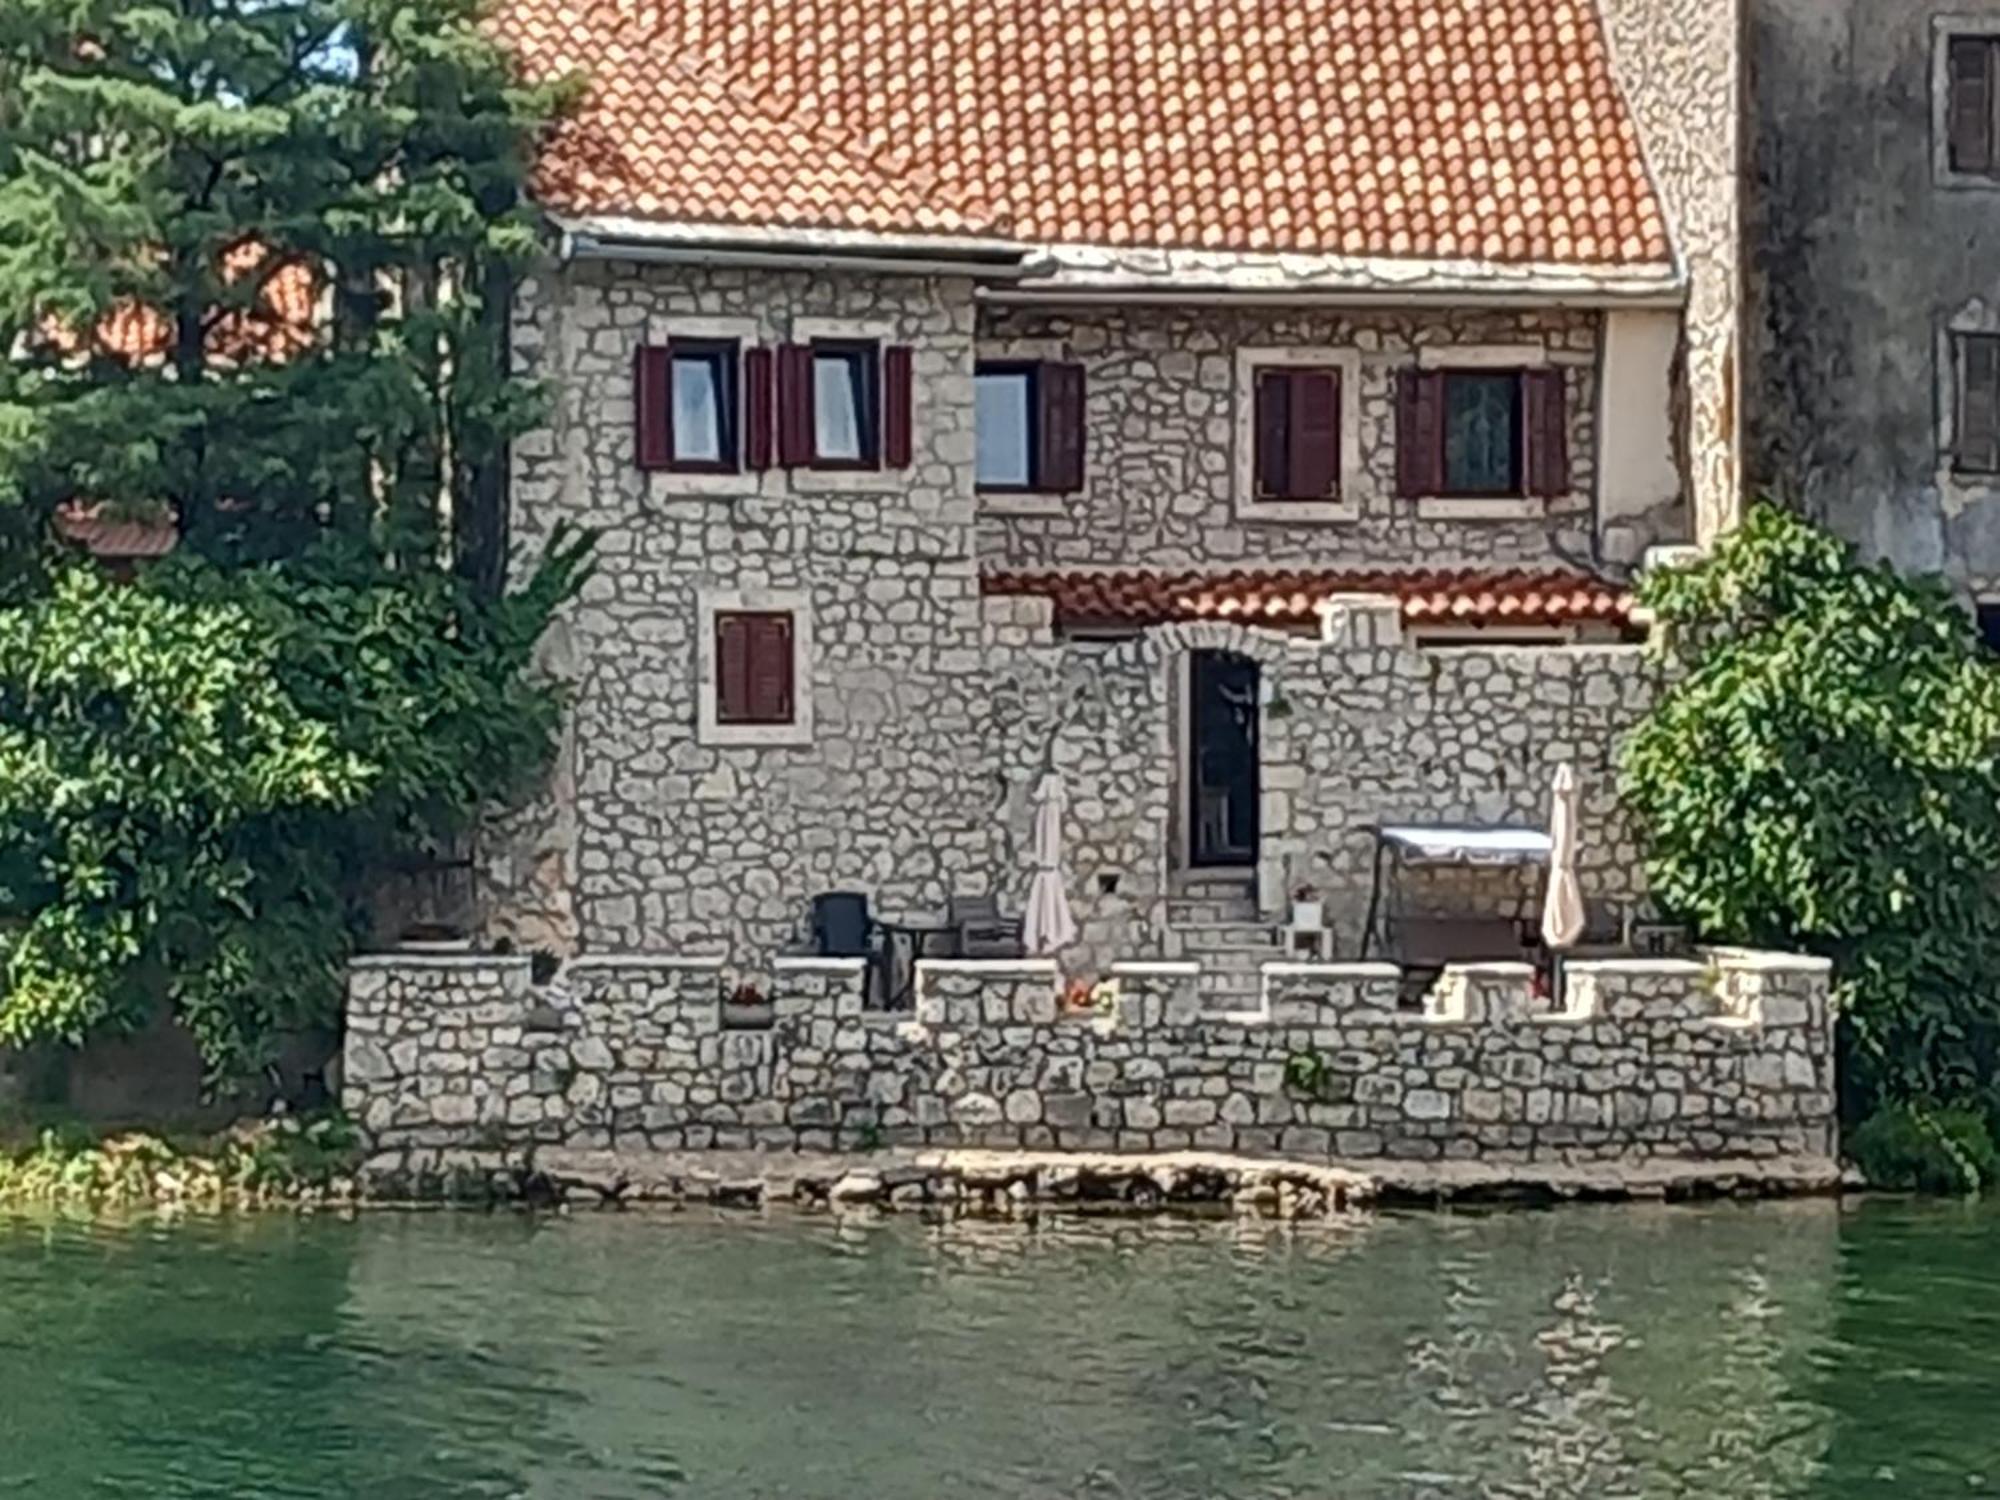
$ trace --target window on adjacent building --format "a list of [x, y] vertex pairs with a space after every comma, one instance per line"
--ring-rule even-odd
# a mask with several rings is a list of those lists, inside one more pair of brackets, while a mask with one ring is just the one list
[[1953, 172], [1982, 175], [2000, 175], [2000, 128], [1996, 128], [1996, 116], [2000, 116], [2000, 89], [1995, 86], [2000, 70], [2000, 36], [1953, 36], [1948, 41], [1946, 123], [1949, 164]]
[[812, 377], [812, 459], [820, 467], [875, 467], [879, 450], [879, 386], [877, 346], [872, 343], [822, 341], [811, 345]]
[[980, 488], [993, 491], [1067, 492], [1081, 488], [1083, 445], [1083, 375], [1081, 366], [1050, 362], [996, 361], [979, 363], [975, 372], [975, 481]]
[[1398, 391], [1398, 488], [1406, 496], [1474, 499], [1565, 495], [1570, 487], [1565, 383], [1561, 369], [1499, 370], [1469, 368], [1404, 372]]
[[1976, 606], [1976, 629], [1982, 644], [1989, 653], [2000, 655], [2000, 600], [1980, 600]]
[[1329, 367], [1261, 367], [1254, 371], [1254, 468], [1257, 499], [1261, 501], [1317, 501], [1338, 498], [1340, 469], [1340, 372]]
[[717, 611], [714, 616], [716, 678], [715, 685], [716, 722], [723, 725], [788, 725], [794, 721], [795, 701], [794, 621], [790, 611]]
[[1953, 467], [1959, 474], [2000, 475], [2000, 335], [1988, 334], [1954, 334], [1957, 394]]

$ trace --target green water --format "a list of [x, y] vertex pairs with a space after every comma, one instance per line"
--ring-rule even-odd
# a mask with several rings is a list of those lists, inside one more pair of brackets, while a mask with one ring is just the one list
[[1333, 1228], [1077, 1220], [1027, 1225], [674, 1215], [268, 1217], [123, 1227], [0, 1218], [0, 1496], [80, 1497], [531, 1497], [535, 1500], [1018, 1497], [2000, 1496], [2000, 1212], [1973, 1208], [1801, 1205], [1393, 1217]]

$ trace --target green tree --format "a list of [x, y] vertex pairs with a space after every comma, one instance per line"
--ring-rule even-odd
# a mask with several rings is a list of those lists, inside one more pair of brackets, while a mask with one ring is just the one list
[[534, 133], [554, 103], [550, 90], [523, 88], [479, 25], [477, 0], [13, 0], [0, 10], [0, 344], [12, 354], [0, 375], [0, 584], [32, 589], [51, 510], [75, 498], [135, 510], [170, 507], [191, 550], [226, 561], [286, 556], [327, 532], [365, 539], [384, 557], [412, 558], [455, 544], [460, 565], [492, 589], [500, 575], [495, 486], [479, 483], [533, 413], [532, 392], [506, 377], [496, 345], [510, 273], [534, 247], [535, 225], [521, 188]]
[[[584, 567], [587, 545], [563, 537], [509, 596], [501, 486], [506, 443], [536, 417], [538, 393], [507, 372], [504, 331], [512, 280], [536, 246], [537, 224], [524, 190], [529, 153], [559, 91], [523, 85], [480, 25], [480, 0], [13, 0], [0, 7], [0, 389], [0, 938], [0, 1041], [70, 1040], [174, 1006], [220, 1072], [253, 1064], [276, 1028], [334, 1014], [340, 963], [359, 933], [369, 879], [394, 852], [464, 827], [482, 803], [516, 792], [545, 758], [560, 705], [528, 672], [535, 640]], [[53, 519], [78, 502], [176, 525], [176, 554], [115, 588], [58, 542]]]
[[1650, 574], [1641, 598], [1661, 618], [1675, 681], [1624, 747], [1624, 792], [1649, 834], [1649, 873], [1658, 899], [1714, 939], [1806, 949], [1835, 959], [1844, 1006], [1849, 1110], [1867, 1110], [1881, 1097], [1945, 1102], [1991, 1094], [2000, 1057], [2000, 775], [2000, 665], [1981, 649], [1965, 613], [1941, 582], [1862, 565], [1847, 546], [1787, 511], [1761, 504], [1700, 563]]

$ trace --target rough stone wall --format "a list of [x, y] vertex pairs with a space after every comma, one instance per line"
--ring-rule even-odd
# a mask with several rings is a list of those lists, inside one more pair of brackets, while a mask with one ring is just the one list
[[[1567, 310], [1377, 312], [1216, 308], [1055, 311], [986, 307], [980, 312], [979, 349], [987, 357], [1022, 351], [1083, 363], [1086, 381], [1085, 489], [1025, 515], [1003, 515], [1009, 499], [990, 498], [980, 523], [983, 554], [1011, 566], [1123, 565], [1145, 567], [1513, 564], [1568, 565], [1591, 554], [1590, 498], [1595, 482], [1598, 316]], [[1426, 520], [1411, 501], [1396, 494], [1394, 382], [1425, 351], [1484, 344], [1543, 347], [1568, 374], [1572, 495], [1536, 504], [1536, 515], [1522, 517], [1519, 502], [1501, 502], [1483, 519]], [[1321, 347], [1356, 350], [1359, 358], [1361, 467], [1358, 520], [1288, 524], [1267, 514], [1244, 520], [1236, 505], [1237, 350], [1256, 347]]]
[[[977, 669], [982, 624], [973, 549], [972, 290], [965, 281], [575, 263], [549, 268], [520, 290], [514, 344], [524, 373], [550, 381], [557, 402], [551, 424], [516, 443], [512, 481], [515, 537], [528, 555], [560, 520], [600, 530], [596, 574], [565, 622], [571, 725], [550, 801], [515, 823], [536, 835], [529, 850], [494, 837], [483, 869], [497, 924], [591, 947], [774, 947], [795, 939], [811, 892], [867, 888], [888, 916], [942, 909], [950, 892], [979, 892], [995, 877], [995, 790], [981, 744], [991, 735], [992, 704]], [[808, 319], [849, 319], [915, 348], [915, 461], [909, 469], [862, 475], [774, 471], [718, 479], [642, 471], [633, 464], [632, 375], [635, 347], [680, 331], [716, 332], [719, 321], [749, 344], [790, 341]], [[816, 642], [808, 685], [817, 727], [813, 744], [788, 748], [704, 746], [695, 737], [697, 599], [703, 589], [789, 591], [809, 597]]]
[[[1740, 427], [1743, 304], [1741, 218], [1742, 0], [1601, 0], [1619, 83], [1630, 105], [1689, 283], [1681, 356], [1683, 468], [1691, 497], [1695, 538], [1705, 544], [1732, 525], [1740, 512], [1743, 468]], [[1910, 8], [1893, 4], [1872, 7], [1889, 14]]]
[[[1394, 603], [1342, 606], [1320, 640], [1215, 622], [1169, 626], [1117, 643], [1047, 645], [1065, 689], [1014, 721], [1024, 740], [1047, 739], [1068, 789], [1064, 868], [1083, 937], [1066, 959], [1077, 969], [1101, 968], [1119, 955], [1160, 952], [1178, 847], [1184, 838], [1177, 701], [1189, 651], [1221, 649], [1251, 658], [1261, 668], [1260, 753], [1263, 794], [1260, 893], [1266, 912], [1280, 912], [1288, 889], [1307, 882], [1320, 891], [1340, 955], [1357, 953], [1371, 888], [1372, 824], [1395, 822], [1546, 825], [1555, 768], [1568, 761], [1583, 787], [1578, 866], [1585, 897], [1613, 920], [1645, 912], [1646, 892], [1638, 835], [1616, 794], [1617, 746], [1659, 690], [1658, 669], [1640, 646], [1417, 649], [1404, 637]], [[1428, 875], [1397, 882], [1409, 910], [1500, 911], [1495, 902], [1539, 899], [1539, 883], [1511, 870], [1487, 878], [1463, 901]], [[1017, 644], [1011, 658], [1025, 676], [1038, 648]], [[1013, 796], [1025, 841], [1026, 786]], [[1039, 753], [1023, 744], [1008, 756], [1026, 765]], [[1016, 641], [1033, 640], [1034, 631], [1016, 626]]]
[[1397, 1009], [1400, 974], [1384, 965], [1268, 966], [1261, 1010], [1224, 1017], [1203, 1015], [1192, 965], [1131, 965], [1115, 973], [1116, 996], [1100, 1014], [1062, 1011], [1053, 964], [925, 964], [913, 1015], [865, 1012], [858, 963], [787, 962], [772, 976], [769, 1008], [750, 1029], [727, 1026], [722, 966], [640, 958], [590, 960], [538, 992], [523, 960], [384, 957], [356, 961], [350, 977], [344, 1102], [385, 1160], [403, 1168], [447, 1166], [453, 1152], [539, 1146], [640, 1150], [739, 1148], [827, 1150], [915, 1144], [1137, 1151], [1195, 1148], [1306, 1158], [1567, 1161], [1830, 1155], [1834, 1128], [1832, 1037], [1824, 962], [1722, 951], [1706, 962], [1574, 963], [1561, 1009], [1535, 999], [1525, 966], [1490, 966], [1435, 994], [1422, 1014]]
[[1940, 180], [1935, 122], [1934, 17], [1957, 17], [1968, 31], [2000, 32], [2000, 2], [1975, 0], [1925, 6], [1858, 0], [1755, 0], [1749, 7], [1748, 285], [1751, 302], [1749, 433], [1752, 489], [1773, 489], [1880, 557], [1906, 568], [1945, 571], [1968, 590], [2000, 590], [2000, 486], [1954, 480], [1941, 431], [1950, 400], [1946, 331], [1953, 326], [2000, 332], [2000, 184]]

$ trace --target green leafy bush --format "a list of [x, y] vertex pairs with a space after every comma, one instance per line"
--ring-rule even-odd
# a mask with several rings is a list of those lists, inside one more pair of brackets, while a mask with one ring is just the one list
[[220, 1206], [285, 1201], [352, 1200], [358, 1193], [354, 1175], [361, 1159], [358, 1133], [342, 1115], [331, 1114], [309, 1119], [290, 1118], [236, 1126], [218, 1135], [185, 1140], [143, 1131], [96, 1132], [77, 1125], [44, 1128], [18, 1147], [0, 1147], [0, 1201], [86, 1204], [91, 1206], [156, 1204]]
[[1996, 1147], [1984, 1115], [1966, 1107], [1935, 1110], [1894, 1102], [1883, 1106], [1848, 1134], [1847, 1150], [1871, 1185], [1888, 1189], [1969, 1194], [2000, 1180], [2000, 1147]]
[[1650, 574], [1641, 597], [1663, 622], [1672, 683], [1624, 746], [1623, 792], [1648, 833], [1648, 870], [1656, 898], [1712, 939], [1804, 949], [1836, 960], [1844, 1022], [1843, 1076], [1851, 1119], [1885, 1101], [1975, 1098], [1995, 1076], [2000, 1054], [2000, 777], [2000, 672], [1943, 584], [1861, 564], [1847, 546], [1794, 515], [1764, 504], [1696, 565]]
[[562, 536], [524, 590], [487, 604], [435, 569], [398, 575], [358, 555], [318, 549], [296, 563], [233, 571], [187, 559], [121, 587], [82, 565], [60, 575], [48, 596], [0, 612], [0, 1042], [78, 1041], [100, 1027], [136, 1026], [166, 1004], [193, 1032], [214, 1072], [241, 1072], [281, 1029], [329, 1021], [338, 1012], [340, 964], [362, 930], [362, 896], [390, 853], [463, 826], [482, 803], [514, 792], [545, 763], [561, 704], [528, 670], [535, 641], [584, 568], [586, 544]]

